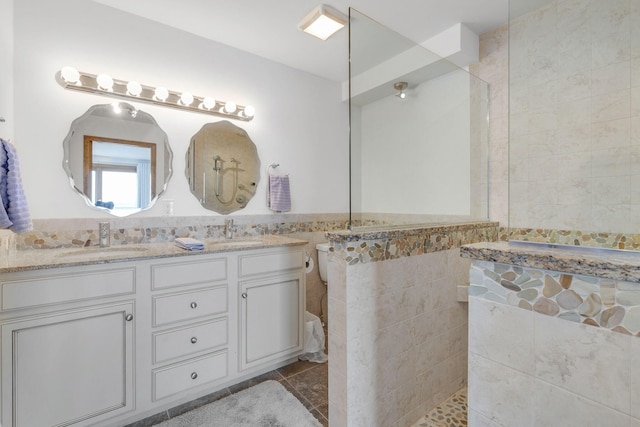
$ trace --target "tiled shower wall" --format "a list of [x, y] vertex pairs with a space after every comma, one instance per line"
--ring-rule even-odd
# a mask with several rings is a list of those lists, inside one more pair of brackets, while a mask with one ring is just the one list
[[[583, 0], [554, 0], [545, 7], [514, 20], [511, 29], [506, 25], [480, 36], [480, 61], [470, 67], [470, 71], [490, 84], [490, 165], [489, 169], [490, 219], [512, 227], [504, 233], [504, 238], [629, 249], [640, 249], [640, 184], [640, 43], [640, 0], [591, 1]], [[511, 174], [511, 199], [509, 203], [509, 174]]]
[[640, 339], [637, 335], [640, 330], [640, 291], [636, 283], [520, 267], [483, 261], [472, 261], [469, 305], [469, 426], [552, 426], [640, 426]]
[[547, 6], [512, 20], [510, 26], [510, 174], [511, 196], [510, 214], [511, 226], [520, 227], [543, 226], [547, 228], [631, 232], [640, 230], [640, 194], [637, 189], [640, 183], [640, 0], [591, 1], [587, 0], [554, 0]]
[[480, 36], [479, 55], [480, 59], [478, 63], [470, 65], [470, 72], [489, 84], [489, 171], [488, 175], [489, 197], [489, 216], [492, 221], [497, 221], [504, 225], [508, 224], [508, 196], [509, 192], [508, 179], [509, 156], [508, 151], [508, 123], [509, 107], [508, 76], [509, 60], [508, 27], [505, 25]]

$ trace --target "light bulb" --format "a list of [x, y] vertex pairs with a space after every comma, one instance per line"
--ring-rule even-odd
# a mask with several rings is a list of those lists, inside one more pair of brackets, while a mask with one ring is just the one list
[[131, 81], [127, 83], [127, 91], [129, 95], [135, 96], [139, 96], [142, 92], [142, 88], [141, 84], [135, 81]]
[[209, 110], [214, 108], [216, 104], [216, 102], [214, 98], [210, 97], [206, 97], [203, 99], [202, 106], [203, 108]]
[[75, 67], [66, 66], [61, 69], [61, 75], [64, 80], [69, 83], [74, 84], [78, 82], [80, 78], [80, 74], [77, 69], [73, 68]]
[[253, 117], [255, 114], [255, 108], [252, 106], [248, 105], [244, 107], [244, 111], [243, 112], [246, 117]]
[[194, 100], [194, 98], [192, 94], [188, 92], [183, 92], [180, 97], [180, 101], [182, 105], [188, 106], [192, 104]]
[[164, 101], [168, 98], [169, 94], [168, 89], [164, 87], [159, 87], [155, 89], [155, 97], [157, 100]]
[[96, 81], [98, 85], [99, 89], [105, 90], [108, 91], [112, 89], [113, 85], [113, 80], [109, 75], [105, 74], [98, 74], [97, 78], [96, 76]]
[[405, 92], [401, 92], [399, 95], [399, 96], [401, 99], [405, 99], [406, 98], [406, 94]]
[[230, 101], [225, 103], [224, 110], [227, 113], [233, 113], [236, 111], [237, 107], [237, 105], [233, 102]]

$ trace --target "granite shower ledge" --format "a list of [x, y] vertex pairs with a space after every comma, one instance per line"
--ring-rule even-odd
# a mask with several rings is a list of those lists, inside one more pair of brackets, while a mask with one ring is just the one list
[[111, 246], [106, 248], [95, 247], [81, 248], [37, 249], [12, 251], [5, 255], [0, 256], [0, 274], [21, 271], [47, 269], [72, 266], [90, 265], [132, 261], [146, 259], [189, 256], [278, 247], [307, 245], [308, 241], [274, 235], [265, 235], [242, 239], [216, 239], [202, 240], [206, 247], [202, 250], [196, 250], [192, 251], [179, 248], [170, 242]]
[[631, 282], [640, 283], [640, 253], [628, 252], [617, 250], [604, 250], [596, 248], [572, 247], [550, 247], [546, 245], [527, 244], [503, 242], [485, 242], [465, 245], [461, 247], [460, 252], [462, 257], [483, 261], [546, 270]]

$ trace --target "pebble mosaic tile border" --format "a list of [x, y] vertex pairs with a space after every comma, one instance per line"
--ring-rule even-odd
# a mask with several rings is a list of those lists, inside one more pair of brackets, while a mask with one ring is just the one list
[[[172, 219], [172, 223], [185, 223], [189, 225], [155, 225], [147, 227], [119, 227], [115, 220], [111, 227], [111, 245], [159, 243], [170, 242], [179, 237], [191, 237], [199, 240], [224, 238], [225, 225], [217, 224], [207, 224], [200, 220], [194, 220], [191, 225], [188, 216], [183, 221]], [[98, 242], [97, 227], [90, 229], [53, 229], [45, 227], [38, 228], [38, 221], [34, 221], [35, 230], [14, 236], [15, 248], [19, 250], [42, 249], [50, 249], [68, 247], [78, 247], [94, 245]], [[295, 233], [316, 232], [326, 232], [332, 230], [342, 230], [348, 228], [348, 220], [312, 220], [308, 221], [287, 221], [267, 222], [251, 224], [237, 224], [234, 233], [235, 238], [265, 235], [283, 235]]]
[[640, 288], [637, 283], [570, 274], [538, 269], [523, 268], [518, 266], [474, 260], [470, 272], [470, 280], [469, 295], [513, 306], [570, 321], [607, 329], [629, 335], [640, 336]]
[[432, 410], [411, 427], [466, 427], [468, 424], [467, 416], [468, 411], [467, 406], [467, 388], [465, 387], [456, 393], [444, 402]]
[[576, 230], [532, 229], [533, 228], [513, 228], [501, 227], [499, 233], [499, 240], [504, 241], [513, 240], [550, 243], [569, 245], [598, 247], [603, 248], [631, 250], [640, 250], [640, 234], [610, 233], [592, 232]]
[[342, 259], [349, 265], [382, 261], [447, 250], [468, 244], [480, 242], [496, 241], [498, 234], [497, 223], [490, 223], [485, 222], [472, 224], [455, 224], [448, 226], [443, 225], [421, 228], [408, 228], [403, 230], [393, 229], [389, 231], [378, 231], [371, 233], [326, 233], [332, 243], [333, 256]]
[[[397, 258], [444, 250], [470, 243], [496, 240], [498, 236], [497, 223], [486, 222], [463, 224], [439, 225], [424, 227], [394, 227], [377, 220], [360, 220], [356, 225], [360, 227], [375, 227], [376, 231], [352, 232], [348, 231], [348, 219], [311, 220], [301, 219], [288, 221], [262, 220], [236, 218], [235, 238], [265, 235], [285, 235], [295, 233], [324, 232], [334, 242], [335, 252], [344, 252], [343, 257], [351, 264]], [[190, 237], [202, 240], [224, 238], [224, 225], [207, 223], [206, 220], [185, 218], [181, 220], [174, 217], [169, 220], [143, 219], [139, 223], [149, 222], [151, 226], [128, 226], [120, 220], [112, 221], [111, 232], [111, 245], [140, 244], [170, 242], [179, 237]], [[93, 226], [98, 220], [88, 221], [92, 228], [57, 227], [44, 220], [35, 220], [34, 231], [18, 234], [13, 237], [16, 250], [48, 249], [89, 246], [98, 243], [97, 228]], [[68, 225], [70, 220], [62, 220], [60, 224]], [[243, 225], [240, 221], [248, 222]]]

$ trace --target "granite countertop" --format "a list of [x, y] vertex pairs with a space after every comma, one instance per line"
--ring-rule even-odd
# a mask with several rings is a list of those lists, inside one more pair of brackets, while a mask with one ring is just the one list
[[640, 253], [620, 250], [583, 247], [579, 246], [555, 245], [514, 242], [482, 242], [462, 246], [460, 250], [462, 257], [479, 260], [568, 273], [634, 282], [640, 282]]
[[119, 245], [102, 248], [94, 246], [86, 248], [36, 249], [20, 251], [12, 251], [7, 254], [0, 254], [0, 274], [20, 271], [44, 269], [72, 266], [88, 265], [121, 262], [145, 259], [188, 256], [269, 248], [273, 247], [306, 245], [308, 241], [274, 235], [265, 235], [245, 238], [204, 240], [205, 246], [204, 250], [186, 250], [178, 247], [173, 243], [156, 243], [132, 245]]

